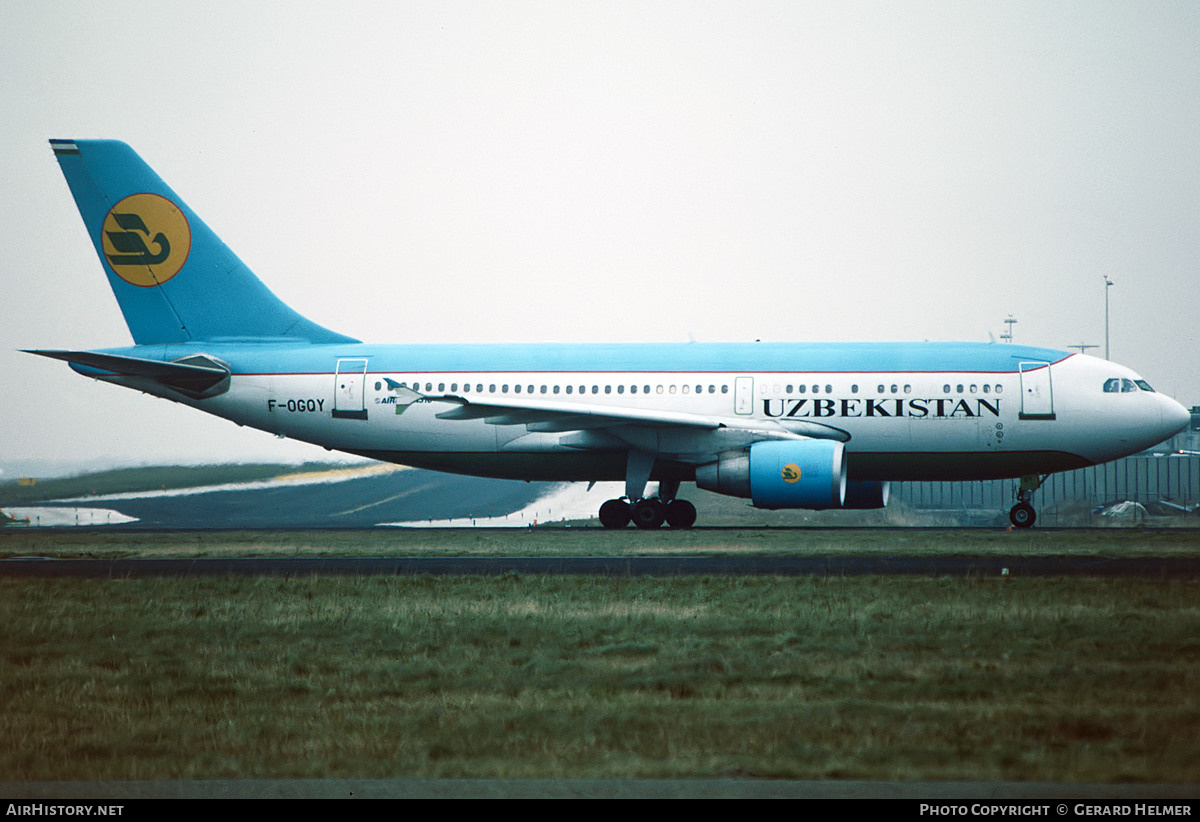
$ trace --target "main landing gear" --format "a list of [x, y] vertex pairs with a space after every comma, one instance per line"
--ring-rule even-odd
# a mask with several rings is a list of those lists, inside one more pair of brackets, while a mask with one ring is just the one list
[[609, 500], [602, 505], [599, 512], [600, 523], [606, 528], [613, 529], [625, 528], [631, 521], [640, 529], [656, 529], [664, 523], [673, 528], [691, 528], [695, 522], [697, 515], [695, 507], [689, 501], [676, 499], [664, 502], [661, 498], [656, 497], [631, 501], [624, 498]]
[[1020, 528], [1028, 528], [1033, 526], [1036, 520], [1036, 513], [1031, 503], [1033, 493], [1040, 488], [1046, 478], [1035, 475], [1025, 475], [1020, 478], [1020, 485], [1016, 495], [1017, 502], [1010, 510], [1009, 517], [1013, 526]]
[[618, 529], [626, 527], [631, 521], [640, 529], [658, 529], [664, 522], [672, 528], [691, 528], [695, 522], [697, 515], [695, 507], [689, 502], [675, 498], [680, 485], [680, 480], [662, 480], [659, 485], [659, 496], [646, 498], [645, 492], [654, 462], [654, 455], [632, 449], [627, 456], [626, 483], [626, 493], [624, 497], [607, 501], [600, 507], [599, 516], [601, 524], [608, 529]]

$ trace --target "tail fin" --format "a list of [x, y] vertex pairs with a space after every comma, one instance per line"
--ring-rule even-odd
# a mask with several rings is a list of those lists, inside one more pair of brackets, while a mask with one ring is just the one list
[[126, 143], [103, 140], [51, 140], [51, 145], [136, 344], [177, 343], [202, 340], [294, 339], [317, 343], [358, 342], [308, 321], [276, 297]]

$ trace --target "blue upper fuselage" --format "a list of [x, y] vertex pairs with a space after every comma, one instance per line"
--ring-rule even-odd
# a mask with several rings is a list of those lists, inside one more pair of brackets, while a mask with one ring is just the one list
[[1024, 362], [1055, 363], [1072, 355], [1056, 349], [1005, 344], [961, 342], [771, 343], [637, 343], [591, 344], [567, 343], [521, 344], [388, 344], [354, 343], [320, 344], [272, 340], [259, 342], [219, 341], [106, 349], [104, 353], [168, 361], [203, 352], [229, 363], [234, 374], [291, 374], [332, 372], [338, 359], [368, 359], [370, 373], [530, 372], [658, 372], [799, 373], [948, 372], [1013, 373]]

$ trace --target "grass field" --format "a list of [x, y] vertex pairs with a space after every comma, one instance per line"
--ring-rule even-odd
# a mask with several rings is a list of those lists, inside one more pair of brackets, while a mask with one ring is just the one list
[[1200, 781], [1200, 582], [1113, 581], [751, 578], [639, 579], [511, 576], [499, 578], [0, 580], [0, 773], [11, 780], [285, 777], [746, 777], [1192, 783]]
[[1002, 529], [925, 530], [917, 529], [711, 529], [610, 532], [598, 527], [515, 529], [396, 529], [313, 531], [209, 531], [151, 532], [132, 530], [86, 529], [40, 529], [19, 527], [0, 528], [0, 558], [21, 556], [122, 558], [127, 557], [319, 556], [539, 556], [808, 555], [1009, 555], [1196, 556], [1200, 551], [1200, 531], [1181, 529], [1103, 529], [1006, 531]]
[[[1200, 581], [874, 578], [603, 578], [512, 575], [498, 578], [0, 580], [0, 772], [6, 780], [212, 779], [254, 777], [740, 777], [819, 779], [1200, 783]], [[0, 557], [423, 556], [471, 555], [576, 556], [771, 554], [1194, 556], [1200, 548], [1200, 531], [1128, 529], [1057, 531], [775, 528], [611, 533], [592, 527], [449, 531], [392, 529], [284, 532], [163, 532], [22, 528], [0, 528]], [[25, 493], [40, 496], [230, 481], [225, 468], [159, 475], [137, 472], [43, 483]], [[279, 466], [246, 466], [240, 479], [276, 477]]]

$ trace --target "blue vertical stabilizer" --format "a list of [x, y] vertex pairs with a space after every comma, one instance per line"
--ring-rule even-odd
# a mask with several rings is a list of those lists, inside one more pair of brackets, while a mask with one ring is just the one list
[[318, 343], [358, 341], [330, 331], [304, 318], [278, 299], [126, 143], [106, 140], [50, 140], [53, 149], [136, 344], [180, 343], [209, 340], [292, 340]]

